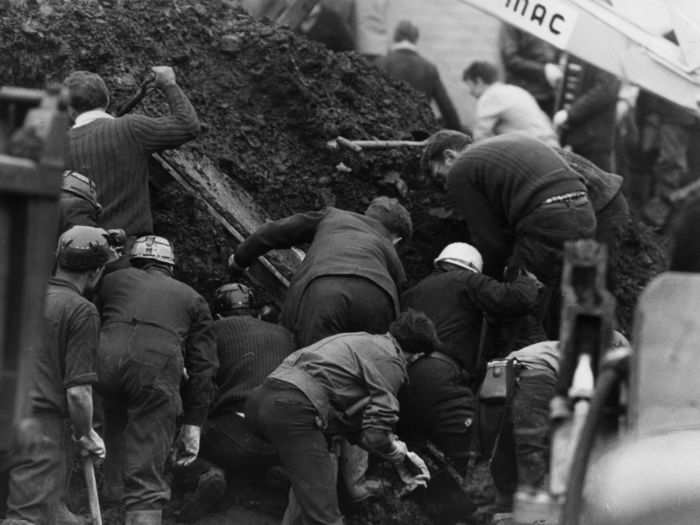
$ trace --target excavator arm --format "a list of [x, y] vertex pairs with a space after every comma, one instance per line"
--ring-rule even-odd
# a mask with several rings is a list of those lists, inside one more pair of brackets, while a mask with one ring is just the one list
[[[680, 45], [675, 44], [635, 23], [627, 10], [613, 0], [612, 5], [602, 0], [459, 0], [538, 37], [558, 48], [613, 74], [621, 79], [695, 112], [700, 112], [700, 10], [693, 1], [667, 0], [668, 13]], [[644, 9], [640, 3], [631, 4], [637, 9]]]

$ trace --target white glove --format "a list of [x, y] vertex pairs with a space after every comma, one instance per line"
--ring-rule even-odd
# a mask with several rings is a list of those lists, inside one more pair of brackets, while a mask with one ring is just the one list
[[[426, 464], [418, 454], [408, 451], [403, 462], [395, 464], [396, 471], [405, 485], [404, 492], [411, 492], [419, 487], [427, 487], [428, 482], [431, 478], [429, 470]], [[412, 465], [411, 469], [407, 463]]]
[[558, 83], [563, 77], [563, 73], [562, 69], [558, 65], [551, 63], [546, 63], [544, 66], [544, 71], [545, 77], [547, 81], [551, 87], [555, 87]]
[[176, 440], [175, 449], [175, 463], [179, 466], [187, 466], [194, 462], [198, 455], [200, 446], [201, 427], [192, 425], [183, 425]]
[[567, 121], [569, 116], [567, 110], [560, 110], [554, 114], [553, 119], [553, 124], [555, 128], [559, 128], [563, 126]]
[[106, 456], [106, 451], [104, 441], [94, 429], [91, 429], [88, 435], [84, 435], [78, 439], [78, 442], [81, 447], [84, 454], [91, 454], [100, 459], [104, 459]]
[[407, 445], [402, 441], [397, 439], [393, 439], [392, 443], [393, 447], [391, 452], [385, 456], [385, 459], [395, 464], [401, 463], [404, 459], [408, 452]]

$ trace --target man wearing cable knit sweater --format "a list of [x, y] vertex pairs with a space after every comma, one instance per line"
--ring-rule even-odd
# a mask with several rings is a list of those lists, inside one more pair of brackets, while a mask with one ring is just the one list
[[104, 206], [99, 226], [106, 228], [123, 228], [130, 237], [153, 233], [148, 180], [148, 161], [152, 153], [178, 146], [196, 137], [200, 129], [198, 117], [191, 103], [177, 84], [172, 68], [165, 66], [156, 66], [151, 69], [155, 75], [155, 86], [165, 95], [171, 111], [170, 115], [159, 117], [131, 114], [116, 118], [105, 112], [110, 100], [108, 90], [103, 80], [99, 75], [85, 71], [75, 71], [68, 76], [64, 83], [68, 90], [69, 104], [69, 113], [75, 124], [69, 131], [69, 167], [93, 179], [98, 187], [98, 201]]

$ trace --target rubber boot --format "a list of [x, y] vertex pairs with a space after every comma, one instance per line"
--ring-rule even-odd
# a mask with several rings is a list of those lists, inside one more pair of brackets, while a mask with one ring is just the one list
[[137, 510], [135, 511], [127, 511], [125, 515], [125, 525], [162, 525], [162, 510]]
[[358, 503], [376, 495], [381, 491], [381, 483], [376, 480], [367, 480], [366, 475], [368, 467], [369, 453], [362, 448], [358, 446], [350, 444], [347, 440], [343, 439], [340, 445], [340, 457], [339, 457], [341, 477], [348, 496], [352, 503]]

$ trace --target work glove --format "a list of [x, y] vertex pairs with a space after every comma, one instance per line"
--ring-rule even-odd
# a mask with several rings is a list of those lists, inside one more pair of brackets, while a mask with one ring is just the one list
[[154, 80], [155, 85], [160, 88], [170, 85], [176, 85], [176, 79], [174, 71], [172, 67], [166, 66], [153, 66], [151, 69], [155, 77]]
[[83, 455], [93, 455], [100, 459], [104, 459], [106, 456], [106, 448], [103, 440], [97, 432], [92, 428], [89, 433], [80, 437], [78, 440]]
[[544, 71], [545, 77], [547, 81], [551, 87], [555, 87], [563, 77], [563, 73], [562, 68], [555, 64], [551, 63], [546, 63], [544, 66]]
[[407, 445], [403, 441], [396, 439], [392, 439], [392, 446], [391, 450], [387, 453], [383, 455], [384, 459], [385, 459], [395, 464], [398, 464], [402, 462], [406, 456], [408, 452]]
[[556, 129], [562, 128], [567, 122], [569, 117], [567, 110], [560, 110], [554, 114], [553, 119], [553, 124]]
[[408, 451], [403, 461], [394, 465], [396, 470], [404, 485], [405, 483], [404, 492], [411, 492], [420, 487], [426, 488], [431, 476], [427, 466], [420, 456], [414, 452]]
[[198, 455], [200, 446], [201, 431], [201, 427], [193, 425], [183, 425], [176, 440], [175, 449], [175, 462], [177, 466], [187, 466], [194, 462]]

